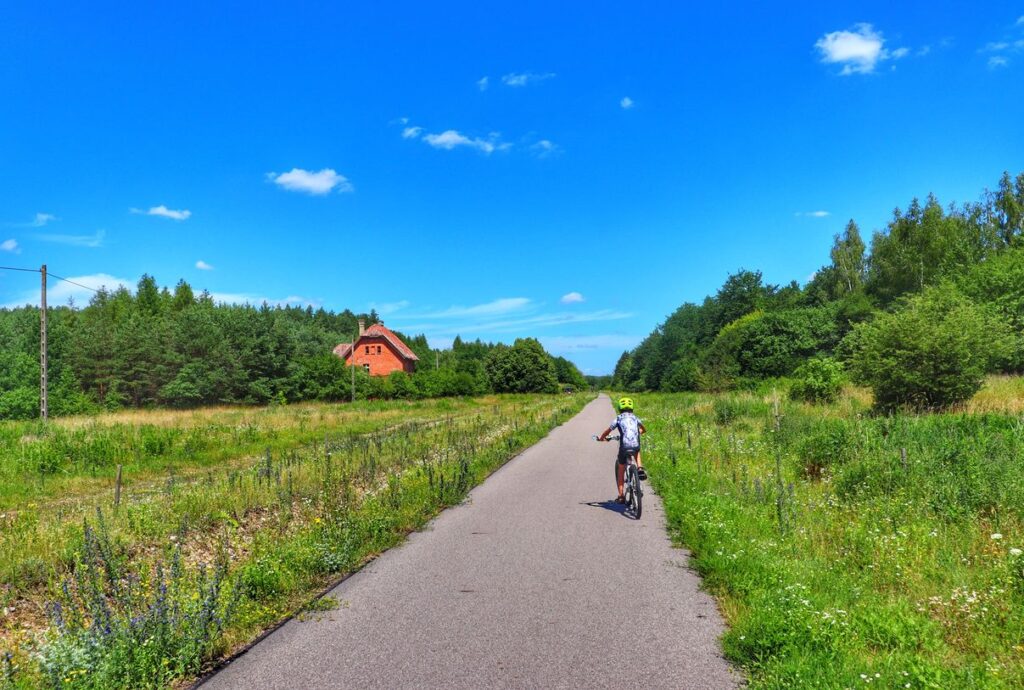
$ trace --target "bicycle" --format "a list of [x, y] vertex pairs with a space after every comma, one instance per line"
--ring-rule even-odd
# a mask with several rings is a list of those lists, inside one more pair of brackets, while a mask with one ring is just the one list
[[[627, 511], [631, 511], [635, 519], [640, 520], [642, 513], [642, 504], [643, 492], [636, 459], [637, 451], [627, 451], [627, 460], [624, 475], [624, 492]], [[621, 440], [619, 436], [609, 436], [606, 441], [614, 441]], [[592, 438], [596, 441], [600, 439], [595, 434]]]

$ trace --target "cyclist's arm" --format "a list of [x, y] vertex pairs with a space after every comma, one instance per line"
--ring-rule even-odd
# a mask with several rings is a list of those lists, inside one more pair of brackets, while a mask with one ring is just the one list
[[646, 433], [646, 429], [643, 424], [638, 422], [638, 427], [641, 434], [645, 434]]
[[611, 431], [611, 427], [603, 431], [600, 435], [597, 440], [602, 442], [606, 440]]

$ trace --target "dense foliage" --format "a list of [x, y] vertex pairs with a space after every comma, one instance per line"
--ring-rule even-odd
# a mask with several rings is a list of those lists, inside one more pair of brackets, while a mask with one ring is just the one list
[[[183, 280], [172, 291], [160, 288], [151, 276], [143, 276], [134, 293], [126, 289], [98, 292], [85, 308], [59, 307], [48, 309], [49, 371], [49, 407], [52, 415], [155, 405], [181, 407], [226, 403], [260, 404], [303, 400], [347, 400], [352, 394], [352, 372], [331, 351], [339, 343], [351, 340], [359, 317], [371, 324], [379, 321], [376, 314], [337, 313], [313, 308], [216, 304], [207, 292], [197, 296]], [[565, 358], [551, 358], [536, 341], [530, 341], [539, 355], [515, 371], [521, 379], [493, 381], [485, 364], [500, 351], [520, 352], [521, 344], [508, 347], [456, 339], [451, 349], [435, 351], [422, 335], [403, 338], [420, 359], [419, 371], [411, 377], [401, 373], [384, 378], [370, 378], [361, 369], [354, 373], [356, 398], [410, 398], [481, 394], [494, 390], [551, 391], [561, 384], [582, 387], [587, 384], [578, 369]], [[39, 313], [37, 308], [0, 309], [0, 418], [31, 418], [39, 413]]]
[[815, 357], [796, 368], [793, 376], [794, 380], [790, 390], [790, 399], [816, 403], [827, 403], [834, 402], [840, 394], [844, 380], [844, 372], [841, 363], [832, 358], [826, 357]]
[[[767, 285], [759, 271], [741, 270], [729, 276], [717, 293], [699, 304], [687, 303], [678, 308], [635, 349], [622, 355], [616, 366], [612, 386], [622, 389], [676, 391], [693, 390], [716, 391], [747, 387], [767, 378], [792, 375], [803, 363], [818, 356], [834, 356], [849, 366], [860, 382], [875, 386], [885, 379], [899, 390], [875, 387], [881, 403], [932, 406], [963, 399], [985, 372], [1024, 372], [1024, 172], [1014, 178], [1005, 172], [996, 190], [985, 193], [979, 202], [945, 208], [931, 195], [923, 205], [915, 199], [905, 211], [898, 209], [885, 229], [874, 233], [868, 249], [854, 220], [835, 238], [828, 263], [805, 285]], [[907, 381], [896, 382], [893, 375], [878, 374], [883, 361], [898, 360], [907, 367], [909, 354], [899, 352], [900, 338], [883, 339], [882, 333], [900, 323], [918, 329], [912, 334], [919, 357], [942, 354], [944, 372], [962, 372], [960, 383], [947, 378], [940, 386], [948, 392], [924, 391], [917, 385], [933, 374], [926, 362], [905, 372]], [[925, 303], [913, 297], [937, 289], [928, 303], [943, 295], [947, 306], [957, 304], [955, 314], [938, 320], [938, 311], [920, 312]], [[993, 316], [1008, 328], [1008, 334], [997, 327], [980, 340], [977, 328], [993, 323]], [[946, 341], [962, 317], [965, 327], [956, 343]], [[865, 361], [867, 340], [874, 342], [873, 365]], [[887, 315], [916, 309], [920, 311], [891, 320]], [[856, 366], [849, 358], [861, 353]], [[878, 320], [878, 325], [857, 326]]]
[[924, 292], [909, 298], [901, 309], [892, 313], [882, 313], [870, 322], [861, 324], [848, 336], [851, 368], [855, 376], [872, 387], [877, 405], [884, 408], [905, 406], [923, 409], [946, 407], [967, 400], [981, 388], [985, 374], [996, 362], [1005, 361], [1009, 334], [1002, 321], [993, 318], [950, 286], [928, 287]]

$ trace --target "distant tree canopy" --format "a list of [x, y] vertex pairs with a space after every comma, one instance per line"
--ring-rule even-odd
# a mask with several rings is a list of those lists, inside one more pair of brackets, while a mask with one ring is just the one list
[[[153, 276], [142, 277], [134, 293], [124, 288], [99, 291], [85, 308], [57, 307], [48, 309], [50, 411], [56, 415], [129, 407], [158, 406], [187, 407], [210, 404], [265, 404], [271, 402], [309, 400], [347, 400], [352, 395], [352, 371], [331, 352], [337, 344], [351, 339], [362, 317], [369, 325], [379, 320], [375, 312], [359, 315], [347, 310], [337, 313], [311, 307], [217, 304], [208, 293], [197, 294], [182, 280], [171, 290], [159, 288]], [[402, 337], [420, 359], [417, 373], [371, 379], [361, 369], [355, 372], [357, 397], [424, 397], [469, 395], [508, 390], [557, 390], [557, 384], [586, 385], [581, 373], [568, 359], [551, 357], [535, 339], [508, 347], [456, 339], [449, 350], [432, 350], [424, 336]], [[39, 415], [39, 311], [35, 307], [0, 309], [0, 418], [29, 418]], [[496, 380], [486, 366], [492, 354], [501, 349], [530, 352], [513, 371]]]
[[[614, 370], [613, 387], [634, 390], [718, 390], [741, 387], [769, 377], [788, 376], [811, 358], [835, 356], [847, 364], [854, 351], [852, 331], [875, 332], [858, 326], [913, 307], [920, 314], [937, 314], [906, 298], [943, 286], [926, 304], [956, 305], [955, 317], [965, 319], [963, 334], [993, 316], [1009, 329], [991, 357], [973, 358], [966, 366], [967, 376], [976, 384], [979, 361], [983, 373], [992, 371], [1023, 372], [1024, 364], [1024, 172], [1014, 178], [1005, 172], [995, 190], [986, 192], [979, 202], [945, 208], [930, 194], [922, 205], [916, 198], [905, 211], [897, 208], [886, 228], [873, 234], [869, 251], [854, 220], [835, 236], [829, 259], [802, 288], [794, 282], [782, 287], [765, 283], [760, 271], [742, 270], [728, 276], [721, 289], [700, 304], [684, 303], [633, 350], [622, 354]], [[921, 334], [931, 345], [958, 330], [946, 318], [943, 333]], [[915, 393], [926, 405], [945, 404], [943, 395]], [[879, 357], [891, 357], [887, 351], [877, 351]], [[899, 323], [915, 323], [909, 316]]]

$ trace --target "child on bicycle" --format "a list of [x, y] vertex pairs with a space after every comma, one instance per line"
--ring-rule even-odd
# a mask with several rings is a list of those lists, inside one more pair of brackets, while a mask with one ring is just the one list
[[638, 417], [633, 413], [633, 400], [628, 397], [623, 397], [618, 402], [619, 413], [611, 425], [598, 437], [597, 441], [606, 441], [608, 436], [615, 430], [619, 430], [619, 448], [616, 466], [616, 477], [618, 492], [617, 504], [625, 503], [624, 490], [624, 474], [629, 455], [635, 455], [640, 479], [646, 479], [646, 473], [642, 465], [640, 449], [640, 436], [647, 431]]

